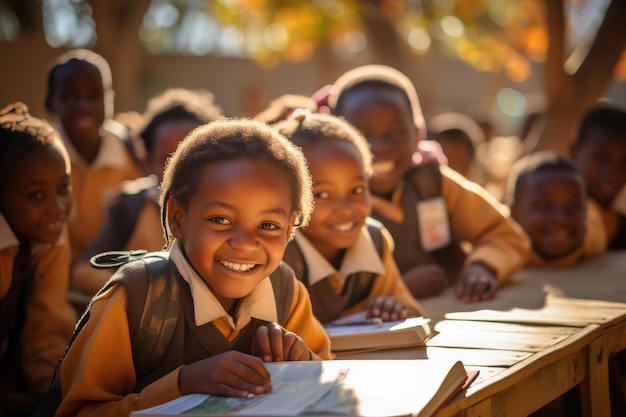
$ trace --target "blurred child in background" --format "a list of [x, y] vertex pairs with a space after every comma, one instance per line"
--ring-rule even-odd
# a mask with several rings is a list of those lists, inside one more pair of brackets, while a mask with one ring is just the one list
[[95, 236], [104, 218], [106, 207], [121, 182], [142, 176], [143, 172], [132, 150], [132, 141], [127, 137], [122, 139], [111, 132], [114, 130], [126, 135], [127, 129], [120, 129], [120, 124], [112, 121], [114, 93], [112, 89], [111, 71], [105, 58], [91, 51], [77, 48], [63, 54], [54, 61], [48, 75], [47, 92], [45, 102], [47, 110], [58, 119], [57, 128], [62, 135], [72, 163], [72, 184], [74, 195], [73, 211], [68, 221], [72, 258], [73, 262]]
[[608, 249], [626, 249], [626, 110], [607, 103], [599, 103], [588, 109], [581, 119], [575, 140], [571, 148], [571, 155], [583, 173], [589, 195], [593, 199], [601, 206], [603, 218], [609, 241]]
[[72, 203], [69, 158], [58, 133], [45, 122], [29, 115], [27, 107], [21, 103], [15, 103], [0, 110], [0, 416], [25, 416], [36, 400], [49, 386], [57, 362], [61, 357], [70, 338], [77, 316], [66, 300], [70, 257], [66, 226]]
[[587, 189], [582, 173], [571, 160], [553, 151], [539, 151], [531, 154], [517, 161], [513, 166], [508, 184], [506, 202], [510, 205], [511, 213], [528, 235], [533, 247], [526, 265], [560, 267], [571, 265], [586, 257], [596, 256], [606, 251], [607, 239], [599, 207], [593, 200], [587, 198]]
[[178, 144], [188, 133], [197, 127], [215, 120], [222, 114], [221, 108], [214, 103], [212, 93], [202, 90], [192, 90], [177, 88], [167, 90], [149, 100], [143, 116], [144, 123], [140, 128], [139, 135], [146, 151], [145, 170], [148, 176], [122, 183], [120, 191], [108, 207], [105, 219], [96, 236], [82, 253], [72, 269], [72, 286], [90, 296], [97, 292], [113, 273], [111, 269], [94, 269], [89, 262], [91, 257], [102, 252], [120, 250], [137, 250], [158, 251], [164, 247], [165, 241], [160, 224], [160, 214], [158, 200], [158, 186], [162, 179], [166, 159], [175, 151]]
[[[501, 204], [487, 191], [444, 165], [427, 165], [428, 169], [417, 169], [413, 158], [418, 144], [425, 136], [425, 125], [415, 87], [405, 75], [390, 67], [379, 65], [367, 65], [345, 72], [335, 83], [328, 103], [333, 113], [344, 117], [362, 132], [370, 144], [374, 157], [374, 174], [369, 182], [373, 197], [373, 217], [383, 222], [392, 235], [396, 244], [394, 256], [408, 287], [417, 299], [436, 294], [449, 285], [455, 285], [457, 297], [468, 302], [491, 299], [495, 294], [498, 285], [506, 283], [524, 263], [529, 249], [528, 239], [517, 223], [508, 217], [506, 207]], [[468, 241], [473, 247], [466, 257], [459, 241]]]

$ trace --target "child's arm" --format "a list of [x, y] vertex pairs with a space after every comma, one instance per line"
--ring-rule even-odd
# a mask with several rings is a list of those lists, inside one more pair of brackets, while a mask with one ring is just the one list
[[368, 297], [350, 308], [342, 312], [342, 316], [349, 315], [364, 310], [369, 310], [369, 317], [381, 317], [384, 321], [404, 319], [415, 316], [424, 316], [425, 312], [406, 285], [393, 258], [393, 250], [394, 244], [393, 239], [387, 229], [383, 228], [381, 231], [384, 238], [381, 256], [385, 273], [377, 276], [372, 286]]
[[452, 233], [461, 241], [469, 241], [473, 247], [466, 260], [465, 265], [480, 263], [488, 267], [493, 273], [500, 284], [508, 281], [515, 272], [525, 264], [530, 248], [530, 241], [519, 225], [510, 217], [505, 206], [500, 203], [486, 190], [480, 186], [468, 180], [449, 168], [442, 166], [441, 170], [443, 175], [442, 190], [442, 195], [446, 202], [450, 217]]
[[311, 354], [311, 359], [316, 360], [322, 359], [325, 360], [331, 359], [330, 340], [321, 324], [313, 314], [308, 291], [302, 283], [294, 277], [294, 291], [293, 300], [286, 323], [284, 324], [284, 328], [289, 331], [294, 333], [300, 337], [309, 349]]
[[460, 273], [457, 281], [456, 292], [456, 296], [464, 301], [469, 302], [490, 300], [494, 297], [498, 284], [495, 274], [487, 267], [479, 263], [474, 263], [464, 268]]
[[34, 261], [37, 265], [36, 276], [26, 311], [26, 316], [20, 342], [24, 371], [31, 389], [35, 392], [42, 393], [48, 388], [57, 363], [64, 351], [71, 337], [77, 318], [74, 310], [67, 300], [68, 274], [70, 254], [69, 247], [66, 243], [61, 243], [35, 255]]

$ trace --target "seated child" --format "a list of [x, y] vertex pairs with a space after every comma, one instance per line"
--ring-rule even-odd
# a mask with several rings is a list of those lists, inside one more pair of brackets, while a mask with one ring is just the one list
[[21, 103], [14, 103], [0, 110], [0, 415], [12, 416], [27, 415], [36, 400], [48, 387], [58, 361], [64, 352], [76, 322], [76, 315], [66, 300], [70, 256], [66, 225], [72, 204], [69, 158], [58, 133], [44, 121], [30, 116], [27, 107]]
[[[456, 285], [456, 297], [466, 301], [486, 300], [493, 297], [499, 284], [506, 283], [524, 263], [529, 249], [528, 239], [518, 225], [506, 215], [506, 207], [500, 203], [486, 190], [444, 165], [430, 164], [417, 169], [413, 158], [415, 150], [425, 131], [424, 121], [414, 86], [406, 76], [393, 68], [379, 65], [368, 65], [351, 70], [339, 77], [329, 98], [329, 105], [333, 113], [344, 117], [362, 132], [370, 144], [374, 158], [374, 174], [369, 182], [373, 197], [373, 217], [381, 221], [390, 231], [395, 243], [394, 257], [406, 283], [414, 296], [418, 299], [436, 294], [450, 284]], [[466, 257], [459, 245], [461, 241], [469, 242], [473, 247]]]
[[139, 277], [135, 261], [117, 271], [112, 285], [97, 295], [91, 305], [91, 315], [67, 352], [60, 370], [63, 399], [55, 416], [128, 416], [131, 411], [157, 405], [189, 393], [203, 393], [239, 397], [267, 393], [272, 387], [264, 362], [291, 360], [330, 359], [330, 342], [319, 321], [313, 316], [307, 290], [295, 277], [292, 270], [281, 261], [293, 229], [307, 224], [312, 208], [311, 181], [303, 154], [275, 130], [260, 122], [242, 119], [224, 120], [210, 123], [192, 131], [181, 143], [166, 165], [160, 191], [161, 219], [170, 256], [162, 262], [168, 284], [180, 288], [180, 307], [171, 341], [153, 368], [138, 372], [136, 366], [151, 352], [141, 351], [134, 353], [129, 335], [129, 309], [137, 309], [130, 303], [133, 284]]
[[428, 120], [428, 137], [439, 144], [447, 159], [448, 166], [472, 181], [482, 184], [486, 179], [483, 169], [477, 155], [477, 149], [484, 144], [483, 133], [478, 124], [475, 120], [463, 114], [452, 112], [447, 112], [436, 115]]
[[73, 262], [94, 237], [103, 221], [107, 204], [121, 182], [142, 176], [143, 172], [132, 153], [120, 137], [116, 136], [108, 126], [120, 126], [111, 120], [113, 113], [113, 94], [110, 68], [104, 58], [89, 50], [77, 49], [64, 53], [55, 60], [48, 74], [48, 89], [45, 101], [48, 111], [58, 119], [57, 128], [62, 135], [72, 163], [72, 183], [74, 198], [73, 212], [68, 220], [69, 233]]
[[583, 115], [579, 124], [575, 140], [571, 148], [571, 155], [583, 173], [589, 196], [599, 204], [602, 210], [602, 215], [609, 241], [608, 250], [626, 249], [626, 202], [618, 197], [626, 192], [626, 110], [606, 103], [591, 106]]
[[160, 215], [158, 199], [158, 185], [162, 179], [166, 159], [175, 151], [178, 144], [189, 132], [200, 125], [205, 124], [217, 119], [223, 111], [213, 102], [213, 95], [207, 91], [190, 90], [179, 88], [169, 89], [149, 100], [143, 116], [143, 124], [138, 131], [146, 152], [145, 170], [148, 176], [122, 183], [120, 191], [108, 207], [105, 219], [96, 236], [82, 253], [72, 268], [72, 279], [73, 287], [91, 296], [95, 294], [112, 275], [112, 269], [94, 269], [90, 263], [90, 258], [98, 253], [116, 250], [133, 250], [140, 249], [155, 251], [162, 249], [165, 243], [160, 224]]
[[[295, 239], [288, 244], [284, 259], [296, 272], [296, 276], [309, 288], [314, 315], [323, 323], [363, 310], [368, 310], [368, 317], [379, 317], [386, 321], [404, 319], [411, 316], [423, 315], [423, 311], [404, 284], [393, 257], [393, 240], [383, 225], [376, 221], [366, 222], [371, 213], [371, 199], [367, 182], [372, 172], [371, 157], [367, 143], [357, 130], [344, 120], [334, 116], [303, 111], [297, 117], [277, 123], [274, 127], [301, 148], [307, 160], [313, 182], [314, 208], [309, 225], [304, 229], [296, 231]], [[381, 241], [381, 251], [377, 250], [375, 239]]]
[[564, 267], [575, 263], [584, 257], [599, 255], [606, 250], [607, 239], [599, 208], [595, 202], [587, 198], [586, 186], [581, 172], [571, 160], [553, 151], [543, 151], [530, 154], [517, 161], [512, 168], [508, 184], [506, 202], [510, 205], [512, 217], [518, 222], [528, 235], [533, 247], [526, 265], [535, 266]]

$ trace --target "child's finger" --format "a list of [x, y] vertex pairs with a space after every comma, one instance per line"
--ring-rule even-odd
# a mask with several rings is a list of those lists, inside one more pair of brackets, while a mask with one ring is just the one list
[[268, 330], [269, 334], [269, 339], [271, 347], [272, 361], [277, 362], [284, 360], [283, 345], [283, 335], [284, 331], [281, 326], [276, 323], [269, 323], [265, 326]]
[[272, 362], [272, 351], [270, 339], [269, 334], [269, 329], [265, 326], [261, 326], [257, 328], [255, 335], [255, 345], [256, 349], [255, 354], [261, 358], [265, 362]]

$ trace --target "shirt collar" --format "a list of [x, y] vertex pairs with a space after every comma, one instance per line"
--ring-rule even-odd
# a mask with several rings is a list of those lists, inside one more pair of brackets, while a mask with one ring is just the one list
[[404, 215], [401, 204], [401, 198], [405, 188], [404, 181], [400, 181], [395, 188], [393, 192], [390, 200], [372, 194], [372, 204], [374, 209], [397, 224], [403, 223], [404, 219]]
[[6, 249], [10, 247], [19, 247], [19, 241], [13, 232], [4, 215], [0, 213], [0, 250]]
[[359, 272], [371, 272], [377, 274], [385, 274], [385, 268], [379, 254], [365, 225], [361, 229], [356, 244], [346, 250], [339, 272], [325, 259], [300, 230], [296, 230], [295, 236], [295, 240], [301, 251], [308, 269], [308, 280], [310, 286], [333, 274], [338, 273], [344, 278], [352, 274]]
[[169, 257], [175, 265], [183, 278], [190, 286], [193, 302], [195, 322], [197, 327], [213, 321], [219, 318], [224, 317], [233, 330], [238, 330], [246, 326], [252, 317], [270, 322], [277, 322], [277, 313], [273, 288], [269, 276], [260, 282], [253, 291], [243, 298], [240, 302], [234, 318], [227, 313], [214, 295], [212, 291], [187, 260], [183, 252], [182, 242], [176, 240], [170, 250]]
[[[12, 247], [19, 248], [20, 243], [9, 224], [4, 215], [0, 213], [0, 250], [4, 250]], [[56, 242], [52, 244], [33, 241], [31, 244], [31, 254], [34, 255], [53, 246], [66, 244], [67, 240], [67, 223], [64, 227], [64, 231]]]
[[119, 138], [109, 131], [102, 129], [102, 138], [97, 155], [93, 163], [88, 164], [75, 148], [69, 139], [61, 123], [57, 123], [56, 128], [60, 134], [67, 150], [71, 161], [78, 164], [87, 166], [88, 165], [92, 168], [106, 167], [126, 169], [127, 164], [124, 156], [127, 151], [120, 138]]

